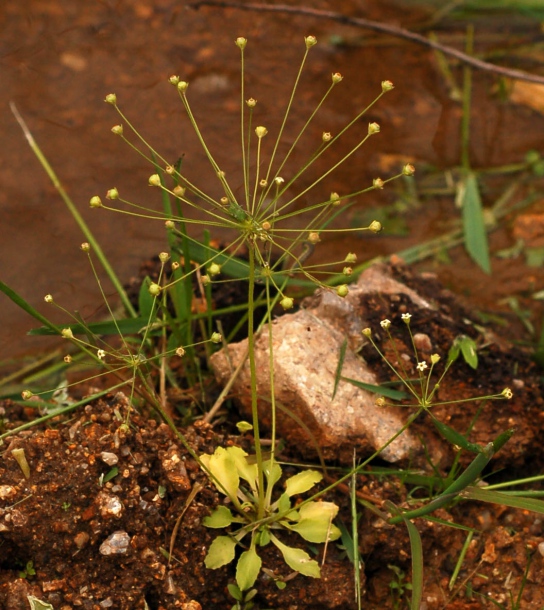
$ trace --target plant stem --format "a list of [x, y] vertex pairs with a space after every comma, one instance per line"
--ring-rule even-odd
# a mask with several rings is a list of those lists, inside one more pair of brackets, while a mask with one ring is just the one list
[[251, 402], [252, 420], [255, 443], [255, 450], [258, 473], [258, 513], [257, 517], [259, 520], [263, 518], [265, 505], [264, 502], [264, 478], [262, 454], [259, 427], [259, 417], [257, 403], [258, 396], [257, 391], [257, 380], [255, 350], [254, 323], [254, 304], [255, 282], [255, 244], [249, 242], [249, 275], [248, 298], [248, 344], [250, 375], [251, 393]]

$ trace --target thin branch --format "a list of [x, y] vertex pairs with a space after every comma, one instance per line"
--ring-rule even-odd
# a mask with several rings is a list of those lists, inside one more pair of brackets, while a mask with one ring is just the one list
[[208, 6], [251, 11], [285, 13], [296, 14], [336, 21], [340, 23], [385, 33], [408, 40], [440, 51], [445, 54], [455, 58], [466, 64], [478, 69], [494, 73], [509, 78], [542, 84], [544, 84], [544, 76], [528, 73], [524, 71], [500, 66], [472, 57], [461, 51], [400, 27], [372, 20], [347, 16], [336, 12], [303, 7], [291, 6], [280, 4], [274, 5], [256, 4], [245, 4], [220, 0], [198, 0], [187, 5], [190, 8], [197, 9], [203, 6]]

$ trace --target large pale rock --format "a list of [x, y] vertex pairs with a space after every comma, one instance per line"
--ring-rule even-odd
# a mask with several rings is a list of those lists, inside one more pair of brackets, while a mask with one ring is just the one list
[[[325, 458], [351, 461], [354, 449], [358, 457], [370, 455], [384, 446], [404, 425], [403, 409], [375, 406], [376, 394], [360, 389], [348, 382], [341, 380], [333, 399], [334, 386], [342, 343], [347, 338], [348, 344], [341, 376], [376, 385], [378, 381], [357, 353], [364, 339], [360, 331], [365, 327], [364, 320], [358, 315], [357, 308], [361, 293], [369, 291], [397, 292], [401, 289], [423, 307], [429, 305], [409, 289], [387, 276], [381, 268], [371, 268], [362, 277], [345, 300], [330, 291], [321, 291], [308, 301], [308, 308], [275, 320], [273, 327], [274, 392], [277, 404], [277, 434], [306, 455], [315, 455], [317, 446]], [[258, 374], [259, 411], [262, 422], [269, 427], [271, 415], [268, 330], [264, 330], [257, 338], [255, 354]], [[222, 383], [226, 382], [247, 351], [247, 340], [228, 346], [229, 357], [222, 351], [212, 356], [212, 363], [217, 377]], [[407, 459], [420, 446], [409, 432], [405, 432], [381, 451], [381, 457], [391, 462]], [[249, 414], [251, 404], [248, 362], [232, 386], [245, 410]]]
[[[277, 434], [309, 458], [315, 457], [317, 446], [325, 458], [350, 463], [354, 449], [358, 457], [368, 457], [381, 448], [381, 458], [419, 468], [448, 468], [457, 458], [464, 467], [474, 458], [472, 452], [459, 450], [437, 432], [433, 421], [441, 421], [483, 447], [509, 428], [516, 428], [515, 441], [508, 443], [494, 458], [496, 466], [522, 464], [528, 455], [542, 455], [543, 398], [541, 376], [529, 354], [513, 345], [482, 325], [472, 310], [440, 285], [431, 274], [416, 275], [407, 266], [391, 264], [370, 267], [350, 289], [346, 299], [340, 299], [331, 291], [319, 291], [304, 302], [302, 311], [278, 318], [273, 325], [274, 394], [278, 405]], [[348, 345], [342, 376], [372, 384], [383, 382], [399, 382], [392, 366], [407, 379], [419, 379], [417, 364], [424, 361], [430, 367], [432, 354], [438, 356], [430, 387], [440, 379], [440, 387], [434, 388], [432, 406], [412, 423], [409, 429], [383, 449], [383, 445], [403, 427], [407, 417], [415, 413], [414, 406], [375, 407], [375, 395], [341, 380], [333, 400], [334, 383], [342, 344], [346, 340]], [[257, 340], [256, 352], [260, 417], [263, 424], [270, 426], [270, 388], [268, 338], [266, 329]], [[477, 344], [478, 364], [475, 370], [461, 356], [445, 374], [450, 346], [460, 335], [469, 337]], [[230, 364], [223, 351], [213, 356], [217, 378], [225, 383], [246, 353], [247, 342], [229, 346]], [[250, 411], [249, 372], [247, 362], [233, 388], [247, 416]], [[371, 328], [374, 340], [388, 360], [389, 367], [360, 332], [365, 327]], [[498, 399], [506, 386], [513, 390], [512, 400]], [[390, 335], [380, 327], [380, 320], [391, 319]], [[401, 316], [411, 314], [410, 334]], [[412, 387], [417, 394], [421, 389], [417, 382]], [[478, 400], [493, 395], [494, 400]]]

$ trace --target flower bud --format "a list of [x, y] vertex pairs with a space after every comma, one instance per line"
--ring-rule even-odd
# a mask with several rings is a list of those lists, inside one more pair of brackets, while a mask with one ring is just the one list
[[149, 177], [148, 184], [151, 186], [160, 186], [161, 184], [160, 176], [158, 174], [154, 174]]
[[308, 236], [308, 241], [312, 244], [316, 244], [320, 242], [320, 237], [318, 232], [310, 232]]
[[375, 405], [380, 408], [385, 406], [386, 402], [385, 403], [385, 398], [382, 396], [378, 397], [377, 397], [375, 401]]
[[340, 205], [341, 201], [339, 194], [336, 192], [331, 192], [330, 196], [330, 200], [332, 204], [336, 206], [339, 205]]
[[242, 50], [246, 47], [247, 43], [247, 39], [243, 37], [238, 37], [235, 42], [236, 45]]
[[211, 283], [211, 280], [209, 276], [207, 275], [202, 275], [201, 278], [201, 282], [203, 286], [205, 286]]
[[180, 268], [180, 263], [176, 261], [173, 261], [171, 265], [172, 271], [175, 271]]
[[110, 94], [108, 94], [105, 98], [105, 102], [114, 105], [116, 105], [116, 95], [112, 93]]
[[382, 229], [382, 226], [380, 222], [375, 220], [373, 221], [372, 221], [368, 228], [369, 228], [369, 230], [375, 233], [379, 233]]
[[343, 268], [343, 275], [350, 276], [353, 274], [353, 269], [350, 267], [347, 266]]
[[119, 195], [118, 191], [115, 187], [113, 188], [108, 190], [106, 194], [106, 198], [111, 200], [115, 200], [118, 199]]
[[161, 291], [161, 286], [156, 283], [151, 283], [148, 289], [150, 294], [155, 297], [159, 295]]
[[177, 91], [183, 94], [185, 93], [189, 85], [189, 83], [184, 81], [179, 81], [177, 84]]
[[263, 180], [260, 180], [259, 184], [261, 188], [265, 188], [268, 184], [267, 180], [265, 179], [261, 179]]
[[185, 195], [186, 189], [183, 187], [179, 185], [177, 185], [173, 190], [172, 192], [178, 197], [181, 198]]
[[224, 196], [222, 198], [221, 196], [220, 202], [223, 206], [227, 206], [228, 204], [228, 197]]
[[221, 343], [222, 341], [222, 336], [219, 332], [215, 332], [211, 334], [210, 340], [211, 342], [216, 343]]
[[362, 331], [361, 331], [364, 336], [370, 338], [372, 333], [371, 329], [367, 327], [367, 328], [362, 329]]
[[80, 249], [84, 252], [90, 252], [91, 248], [89, 243], [88, 242], [84, 242], [80, 245]]
[[329, 142], [332, 138], [332, 134], [329, 132], [323, 132], [322, 137], [322, 141], [326, 143], [327, 142]]
[[74, 336], [72, 330], [69, 328], [65, 328], [61, 330], [61, 336], [66, 339], [70, 339], [74, 338]]
[[123, 126], [120, 124], [116, 124], [118, 125], [114, 125], [111, 129], [111, 132], [116, 135], [123, 135]]
[[72, 358], [71, 355], [65, 355], [63, 359], [66, 364], [70, 364], [72, 362]]
[[246, 103], [249, 108], [253, 108], [256, 106], [257, 100], [256, 100], [253, 98], [249, 98], [246, 102]]
[[165, 168], [165, 172], [169, 175], [170, 175], [174, 174], [176, 170], [175, 169], [173, 166], [169, 165], [168, 164]]
[[169, 77], [169, 83], [175, 86], [177, 86], [180, 80], [179, 76], [173, 75]]
[[336, 84], [343, 80], [343, 76], [339, 73], [338, 72], [332, 74], [332, 80], [333, 84]]
[[373, 187], [379, 189], [383, 189], [384, 187], [384, 181], [380, 178], [375, 178], [373, 181]]
[[430, 358], [431, 362], [433, 365], [438, 363], [440, 359], [440, 356], [437, 354], [432, 354]]
[[261, 224], [261, 228], [265, 231], [269, 231], [270, 230], [272, 225], [271, 224], [269, 221], [265, 221]]
[[336, 291], [337, 295], [343, 298], [347, 296], [349, 292], [349, 287], [345, 284], [341, 285], [339, 285], [336, 289]]
[[371, 135], [372, 135], [379, 132], [380, 130], [380, 126], [378, 123], [374, 122], [373, 122], [369, 124], [368, 129], [368, 134]]
[[49, 304], [50, 304], [54, 302], [53, 296], [51, 294], [47, 294], [46, 296], [45, 294], [44, 301]]
[[317, 44], [317, 40], [315, 36], [310, 36], [312, 35], [305, 37], [305, 42], [307, 50], [308, 49]]
[[357, 255], [354, 253], [348, 253], [343, 261], [350, 264], [355, 264], [357, 261]]
[[415, 171], [415, 167], [411, 164], [407, 164], [403, 167], [402, 174], [406, 176], [410, 176], [414, 175]]
[[394, 87], [393, 83], [391, 81], [387, 80], [381, 82], [382, 93], [383, 92], [387, 92], [393, 89]]
[[165, 221], [165, 227], [168, 229], [173, 229], [175, 228], [175, 224], [174, 221], [170, 220], [166, 220], [168, 221]]
[[183, 347], [179, 347], [175, 350], [175, 354], [180, 357], [182, 357], [184, 356], [186, 352], [184, 348]]
[[215, 263], [211, 263], [209, 267], [208, 268], [208, 274], [212, 277], [213, 277], [220, 274], [221, 272], [221, 267], [219, 264]]
[[225, 178], [226, 174], [224, 171], [220, 170], [217, 173], [217, 175], [220, 180], [224, 178]]
[[292, 309], [294, 305], [294, 301], [292, 298], [288, 297], [283, 297], [280, 302], [281, 307], [285, 310], [287, 310]]
[[90, 200], [90, 207], [93, 208], [99, 208], [103, 205], [101, 200], [99, 196], [93, 196]]
[[267, 135], [268, 131], [266, 127], [262, 126], [258, 126], [257, 128], [256, 126], [255, 132], [258, 138], [260, 139]]
[[23, 391], [22, 391], [21, 395], [23, 399], [24, 400], [28, 400], [34, 396], [33, 392], [29, 390], [25, 390]]
[[163, 264], [167, 262], [170, 258], [170, 254], [167, 252], [163, 252], [159, 253], [159, 259]]

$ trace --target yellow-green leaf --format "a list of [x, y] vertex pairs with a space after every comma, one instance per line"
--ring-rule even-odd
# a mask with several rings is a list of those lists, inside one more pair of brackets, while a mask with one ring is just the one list
[[233, 501], [237, 502], [237, 493], [239, 486], [239, 477], [234, 458], [223, 447], [218, 447], [212, 455], [205, 454], [200, 456], [202, 462], [214, 477], [213, 482], [217, 489], [222, 493], [230, 497]]
[[330, 502], [309, 502], [300, 506], [299, 513], [300, 517], [297, 523], [288, 527], [295, 531], [305, 539], [310, 542], [320, 543], [338, 539], [341, 535], [340, 529], [331, 523], [338, 513], [338, 506]]
[[258, 555], [255, 549], [253, 547], [241, 554], [237, 565], [236, 574], [236, 581], [241, 591], [244, 591], [252, 587], [256, 580], [261, 569], [262, 560]]
[[306, 552], [301, 549], [289, 547], [280, 542], [275, 536], [271, 534], [271, 540], [275, 546], [279, 549], [282, 554], [284, 560], [290, 568], [304, 575], [315, 578], [320, 578], [320, 569], [318, 563], [314, 560], [312, 560]]
[[208, 569], [216, 569], [231, 562], [235, 556], [236, 541], [228, 536], [217, 536], [210, 546], [207, 554], [205, 558], [205, 564]]
[[253, 491], [256, 491], [256, 482], [258, 478], [258, 473], [257, 464], [249, 464], [246, 458], [248, 455], [241, 447], [232, 446], [227, 448], [227, 452], [233, 459], [237, 470], [240, 477], [247, 481]]
[[224, 506], [218, 506], [214, 512], [210, 516], [206, 516], [203, 520], [203, 525], [207, 527], [214, 528], [221, 528], [226, 527], [232, 523], [234, 519], [230, 509]]
[[320, 472], [312, 470], [305, 470], [289, 478], [286, 483], [286, 490], [285, 492], [289, 497], [293, 495], [303, 493], [311, 489], [314, 485], [322, 480], [323, 476]]

